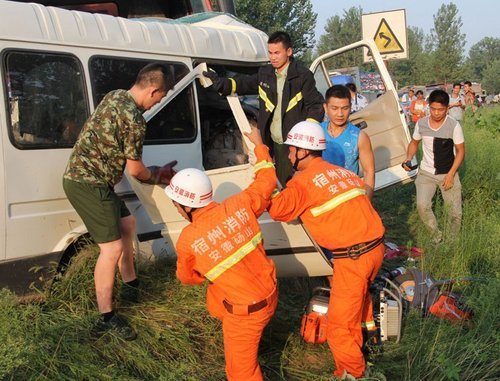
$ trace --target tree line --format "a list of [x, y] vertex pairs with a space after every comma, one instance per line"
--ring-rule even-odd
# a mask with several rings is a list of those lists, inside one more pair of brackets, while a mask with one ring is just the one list
[[[449, 83], [464, 81], [480, 82], [487, 93], [500, 93], [500, 38], [486, 37], [472, 46], [466, 57], [465, 52], [466, 35], [460, 31], [463, 25], [457, 6], [453, 3], [443, 4], [433, 16], [433, 27], [428, 35], [420, 28], [413, 26], [407, 27], [409, 59], [390, 61], [389, 70], [394, 80], [401, 86], [420, 84]], [[361, 17], [363, 12], [361, 7], [352, 7], [343, 11], [342, 15], [334, 15], [328, 19], [324, 31], [316, 43], [314, 30], [316, 25], [317, 14], [313, 12], [311, 0], [261, 0], [257, 2], [250, 0], [235, 0], [237, 17], [269, 34], [278, 30], [284, 30], [289, 32], [294, 42], [295, 56], [305, 64], [309, 64], [315, 57], [327, 52], [347, 45], [362, 39]], [[362, 56], [353, 52], [348, 61], [362, 63]]]

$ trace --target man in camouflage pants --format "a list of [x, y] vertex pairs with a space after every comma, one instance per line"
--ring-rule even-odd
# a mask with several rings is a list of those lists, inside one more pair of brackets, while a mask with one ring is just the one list
[[129, 174], [141, 181], [152, 184], [168, 183], [174, 173], [173, 162], [163, 167], [145, 167], [141, 157], [146, 128], [146, 123], [142, 115], [142, 110], [148, 110], [158, 103], [174, 85], [173, 78], [166, 67], [158, 63], [153, 63], [146, 66], [140, 71], [132, 88], [128, 90], [114, 90], [106, 95], [86, 122], [72, 151], [63, 179], [63, 186], [68, 199], [84, 222], [90, 234], [100, 248], [100, 253], [95, 267], [94, 276], [98, 308], [102, 316], [96, 327], [97, 333], [101, 334], [110, 330], [127, 340], [135, 340], [136, 334], [125, 319], [114, 312], [112, 302], [112, 293], [117, 265], [123, 281], [122, 291], [128, 289], [138, 291], [139, 283], [135, 272], [134, 263], [133, 237], [135, 226], [135, 220], [124, 203], [114, 192], [114, 187], [121, 179], [126, 166]]

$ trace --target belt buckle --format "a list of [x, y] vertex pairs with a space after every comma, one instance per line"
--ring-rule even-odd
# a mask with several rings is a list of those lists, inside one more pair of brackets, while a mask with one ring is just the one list
[[358, 244], [347, 248], [347, 256], [352, 259], [355, 260], [357, 260], [361, 255], [361, 253], [360, 252], [363, 247], [364, 244]]

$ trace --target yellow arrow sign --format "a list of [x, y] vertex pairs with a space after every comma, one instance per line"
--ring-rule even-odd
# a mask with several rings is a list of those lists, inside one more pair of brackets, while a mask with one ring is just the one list
[[381, 54], [385, 54], [398, 53], [404, 52], [404, 49], [398, 40], [393, 32], [384, 18], [382, 18], [374, 37], [374, 41]]

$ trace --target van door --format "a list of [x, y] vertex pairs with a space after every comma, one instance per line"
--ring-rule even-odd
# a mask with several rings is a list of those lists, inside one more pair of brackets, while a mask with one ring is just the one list
[[[4, 161], [3, 156], [0, 160], [0, 228], [0, 262], [6, 258], [6, 239], [5, 218], [6, 214], [5, 183], [4, 165]], [[7, 130], [6, 122], [7, 120], [7, 116], [4, 107], [0, 107], [0, 131], [4, 131]], [[4, 106], [10, 100], [4, 99], [4, 94], [8, 93], [4, 90], [4, 83], [0, 78], [0, 103]], [[3, 134], [0, 133], [0, 148], [3, 153]]]
[[[359, 91], [369, 102], [365, 108], [351, 114], [349, 120], [367, 133], [370, 138], [375, 158], [375, 169], [376, 173], [375, 190], [383, 188], [397, 183], [408, 181], [415, 175], [417, 171], [407, 172], [401, 167], [401, 163], [405, 161], [407, 147], [410, 141], [410, 136], [403, 111], [400, 105], [396, 90], [385, 65], [376, 46], [373, 41], [363, 40], [322, 55], [313, 62], [310, 69], [314, 74], [318, 90], [324, 95], [327, 89], [334, 84], [343, 84], [347, 81], [353, 81]], [[368, 49], [373, 59], [373, 63], [362, 63], [363, 49]], [[417, 164], [415, 158], [413, 164]]]
[[2, 93], [9, 97], [5, 102], [7, 115], [2, 116], [2, 136], [3, 180], [5, 184], [1, 194], [5, 209], [5, 227], [0, 230], [6, 234], [6, 256], [8, 260], [38, 256], [57, 253], [67, 242], [63, 239], [68, 231], [68, 222], [73, 224], [74, 214], [62, 190], [61, 181], [68, 158], [69, 150], [74, 143], [83, 124], [89, 113], [89, 106], [86, 98], [84, 70], [79, 59], [73, 54], [50, 51], [45, 47], [37, 46], [38, 50], [33, 49], [33, 44], [18, 42], [15, 49], [8, 46], [2, 51], [3, 81], [7, 89]]
[[[310, 237], [300, 222], [285, 223], [275, 222], [266, 212], [259, 218], [267, 254], [276, 264], [278, 277], [295, 276], [321, 276], [330, 275], [332, 271], [330, 263]], [[128, 181], [154, 224], [163, 223], [164, 227], [162, 234], [168, 245], [174, 247], [180, 233], [187, 223], [179, 214], [168, 197], [164, 193], [163, 186], [143, 184], [130, 176], [127, 176]], [[206, 171], [212, 182], [215, 201], [220, 202], [230, 196], [240, 192], [249, 185], [253, 177], [252, 164], [246, 163], [227, 167], [213, 169]], [[205, 65], [201, 64], [179, 82], [171, 92], [153, 109], [144, 114], [147, 121], [166, 105], [187, 86], [198, 78], [204, 79], [202, 72], [207, 69]], [[234, 116], [241, 131], [248, 127], [248, 121], [240, 116], [244, 114], [238, 100], [237, 105], [231, 100], [233, 112], [240, 113]], [[246, 122], [246, 126], [240, 125]], [[203, 136], [203, 130], [199, 134]], [[239, 107], [239, 111], [234, 109]]]

